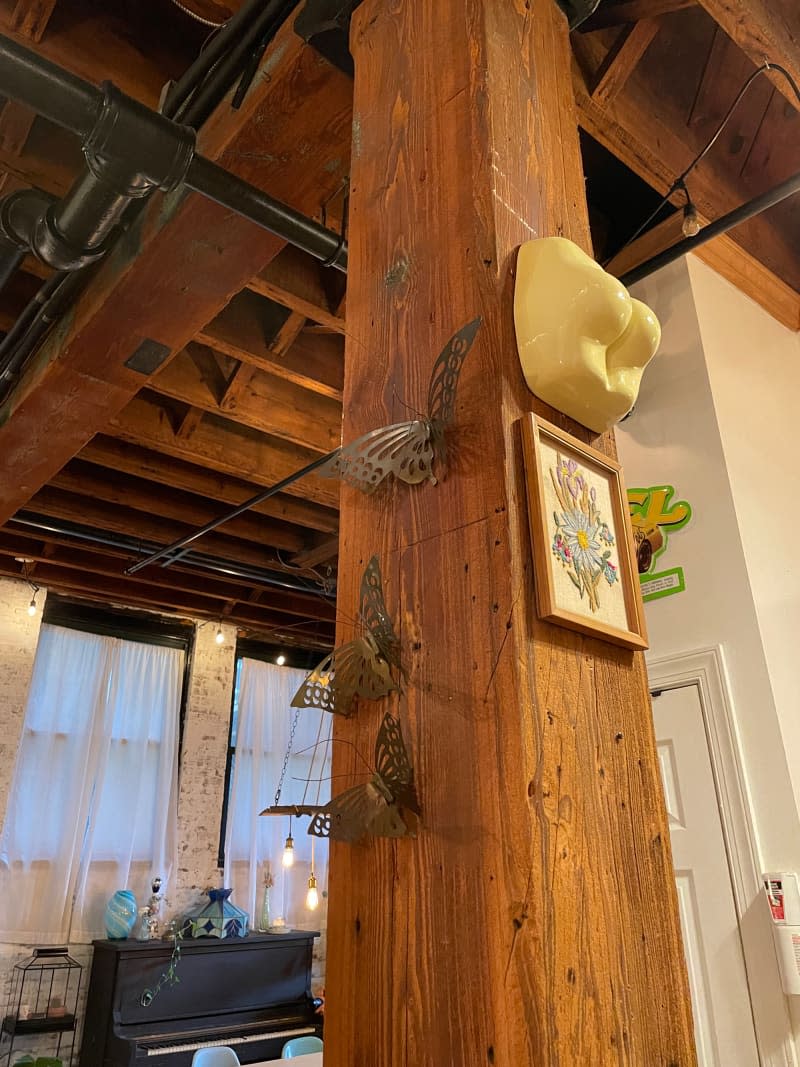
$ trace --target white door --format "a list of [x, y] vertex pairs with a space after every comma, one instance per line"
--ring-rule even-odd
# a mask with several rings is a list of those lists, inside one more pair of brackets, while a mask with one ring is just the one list
[[692, 1000], [699, 1067], [755, 1067], [760, 1064], [737, 917], [718, 802], [698, 689], [694, 684], [653, 693], [653, 708], [658, 752], [668, 814], [682, 930]]

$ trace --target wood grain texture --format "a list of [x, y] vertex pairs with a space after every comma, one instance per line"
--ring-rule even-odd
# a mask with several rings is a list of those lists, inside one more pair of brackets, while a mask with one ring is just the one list
[[40, 42], [45, 32], [51, 16], [56, 6], [57, 0], [17, 0], [11, 19], [11, 28], [19, 33], [35, 42]]
[[618, 26], [625, 23], [631, 23], [646, 18], [655, 18], [694, 6], [697, 0], [621, 0], [621, 2], [603, 5], [590, 16], [579, 28], [581, 32], [593, 32], [599, 29]]
[[[152, 338], [176, 353], [256, 274], [282, 249], [284, 242], [201, 197], [175, 195], [154, 197], [141, 219], [115, 249], [82, 299], [46, 342], [0, 414], [0, 467], [14, 476], [0, 479], [0, 521], [9, 517], [128, 402], [147, 380], [125, 364], [144, 338]], [[313, 215], [324, 196], [339, 187], [346, 166], [351, 110], [351, 88], [348, 81], [294, 35], [289, 21], [270, 46], [240, 111], [233, 111], [224, 104], [206, 124], [198, 141], [199, 150], [301, 211]], [[302, 161], [294, 169], [281, 162], [285, 152]]]
[[[784, 66], [796, 81], [800, 85], [800, 11], [794, 0], [698, 0], [702, 6], [726, 33], [750, 58], [755, 65], [761, 65], [766, 59]], [[798, 100], [786, 78], [776, 75], [772, 78], [776, 87], [794, 107], [798, 108]]]
[[[527, 394], [516, 355], [512, 310], [515, 248], [529, 237], [561, 234], [588, 248], [588, 226], [571, 86], [566, 22], [552, 1], [366, 0], [354, 17], [351, 40], [356, 62], [344, 439], [422, 407], [433, 359], [452, 332], [480, 313], [485, 321], [461, 375], [454, 430], [456, 449], [447, 479], [437, 486], [395, 486], [367, 498], [343, 489], [339, 595], [341, 615], [353, 613], [362, 568], [373, 552], [380, 553], [387, 603], [400, 632], [408, 681], [397, 705], [419, 785], [424, 818], [416, 839], [332, 847], [326, 1018], [327, 1067], [523, 1067], [690, 1067], [694, 1062], [692, 1025], [645, 673], [641, 656], [538, 621], [535, 617], [518, 419], [531, 407], [573, 433], [578, 429]], [[337, 738], [370, 755], [384, 704], [362, 703], [353, 719], [336, 723]], [[334, 775], [357, 770], [351, 746], [336, 745]], [[340, 622], [336, 640], [349, 638], [353, 628]], [[613, 455], [612, 437], [593, 442]]]
[[599, 106], [606, 106], [624, 87], [633, 70], [642, 59], [650, 44], [658, 32], [659, 24], [657, 20], [648, 18], [636, 22], [622, 30], [618, 39], [609, 51], [597, 73], [590, 95]]

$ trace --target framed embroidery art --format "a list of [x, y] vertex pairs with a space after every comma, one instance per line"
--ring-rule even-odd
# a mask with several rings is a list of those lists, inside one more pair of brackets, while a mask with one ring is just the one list
[[633, 559], [630, 520], [620, 464], [531, 413], [522, 422], [529, 512], [538, 612], [542, 619], [633, 649], [648, 648], [642, 600]]

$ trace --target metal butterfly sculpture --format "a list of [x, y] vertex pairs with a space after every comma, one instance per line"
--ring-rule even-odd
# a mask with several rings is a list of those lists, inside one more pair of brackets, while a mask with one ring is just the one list
[[421, 810], [414, 783], [414, 774], [403, 739], [399, 719], [387, 712], [384, 716], [376, 741], [375, 754], [375, 772], [369, 782], [349, 788], [322, 807], [301, 805], [267, 808], [260, 815], [311, 815], [308, 831], [310, 835], [354, 843], [366, 836], [387, 837], [411, 836], [412, 831], [403, 815], [404, 811], [420, 816]]
[[434, 363], [429, 386], [427, 414], [416, 419], [388, 425], [371, 431], [340, 449], [317, 473], [324, 477], [337, 477], [364, 492], [371, 492], [391, 474], [407, 484], [418, 484], [428, 479], [435, 484], [437, 480], [433, 471], [435, 463], [444, 464], [446, 457], [445, 432], [453, 417], [457, 386], [462, 366], [481, 324], [481, 318], [476, 318], [452, 336]]
[[354, 698], [378, 699], [399, 688], [392, 676], [392, 667], [402, 674], [400, 662], [400, 643], [388, 616], [383, 593], [379, 560], [373, 555], [362, 576], [359, 615], [366, 629], [364, 635], [337, 647], [318, 664], [306, 678], [291, 701], [292, 707], [321, 709], [346, 716], [351, 715]]

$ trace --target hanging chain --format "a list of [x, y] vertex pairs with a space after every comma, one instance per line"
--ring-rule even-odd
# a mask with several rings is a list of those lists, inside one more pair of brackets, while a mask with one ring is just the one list
[[278, 806], [280, 802], [281, 793], [292, 749], [295, 734], [301, 709], [299, 707], [296, 711], [292, 722], [288, 744], [284, 759], [283, 765], [276, 792], [274, 802], [274, 806]]

